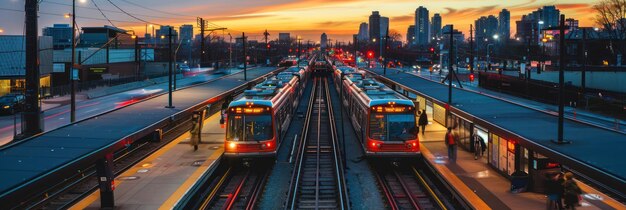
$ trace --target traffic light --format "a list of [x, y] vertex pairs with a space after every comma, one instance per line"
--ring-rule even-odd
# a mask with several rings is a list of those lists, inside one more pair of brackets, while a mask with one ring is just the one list
[[293, 50], [291, 49], [289, 49], [289, 53], [292, 53]]
[[267, 44], [267, 49], [270, 49], [271, 48], [270, 44]]
[[367, 53], [368, 58], [373, 58], [374, 57], [374, 53], [372, 51], [368, 51], [368, 55]]
[[430, 52], [434, 52], [434, 48], [432, 46], [430, 49]]
[[470, 82], [473, 82], [475, 78], [474, 74], [469, 74], [469, 78]]

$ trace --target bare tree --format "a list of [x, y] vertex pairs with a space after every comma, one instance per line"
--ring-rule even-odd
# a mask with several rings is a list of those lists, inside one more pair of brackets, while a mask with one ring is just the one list
[[394, 41], [402, 41], [402, 36], [398, 31], [394, 30], [390, 30], [389, 33], [389, 38]]
[[615, 54], [624, 54], [626, 50], [626, 0], [603, 0], [594, 5], [594, 8], [597, 12], [595, 19], [595, 22], [603, 28], [610, 36], [611, 41], [610, 43], [611, 47], [611, 51]]

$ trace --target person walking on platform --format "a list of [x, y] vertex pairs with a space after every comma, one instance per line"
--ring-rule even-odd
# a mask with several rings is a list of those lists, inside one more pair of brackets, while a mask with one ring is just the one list
[[483, 156], [485, 149], [486, 151], [486, 146], [482, 137], [475, 135], [474, 144], [474, 159], [477, 160], [478, 158]]
[[567, 172], [564, 176], [565, 180], [563, 183], [563, 187], [564, 191], [563, 196], [564, 197], [565, 209], [569, 209], [574, 210], [577, 205], [578, 205], [579, 201], [579, 197], [582, 193], [582, 191], [573, 178], [573, 174], [571, 172]]
[[424, 135], [426, 125], [428, 125], [428, 119], [425, 110], [422, 110], [418, 120], [418, 125], [421, 126], [422, 135]]
[[547, 205], [547, 210], [551, 210], [556, 209], [560, 210], [563, 209], [562, 202], [561, 202], [563, 190], [563, 186], [562, 183], [559, 178], [559, 174], [547, 173], [545, 179], [546, 177], [545, 184], [545, 193], [547, 197], [548, 200]]
[[418, 120], [417, 119], [418, 125], [416, 126], [417, 128], [417, 133], [418, 135], [420, 131], [419, 118], [421, 118], [422, 112], [421, 110], [418, 110], [417, 114]]
[[452, 127], [448, 127], [447, 130], [444, 141], [448, 149], [448, 157], [450, 162], [455, 163], [457, 154], [456, 141], [457, 140], [455, 135], [454, 135], [452, 131]]

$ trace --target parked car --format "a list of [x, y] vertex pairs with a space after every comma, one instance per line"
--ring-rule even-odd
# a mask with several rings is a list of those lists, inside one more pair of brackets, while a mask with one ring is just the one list
[[0, 98], [0, 113], [3, 114], [13, 114], [20, 111], [24, 107], [25, 101], [25, 96], [21, 94], [8, 94], [1, 97]]
[[184, 73], [189, 72], [191, 71], [190, 67], [186, 64], [180, 64], [179, 67], [180, 72]]

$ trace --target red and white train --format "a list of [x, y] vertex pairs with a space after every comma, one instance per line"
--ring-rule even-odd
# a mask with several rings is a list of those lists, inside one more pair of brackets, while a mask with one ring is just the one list
[[407, 157], [420, 155], [420, 150], [414, 103], [402, 95], [387, 87], [383, 84], [371, 78], [366, 78], [365, 73], [348, 66], [339, 66], [335, 69], [334, 76], [334, 80], [337, 91], [343, 91], [341, 102], [351, 120], [353, 126], [356, 134], [360, 141], [366, 156], [387, 157]]
[[305, 68], [291, 67], [273, 77], [267, 79], [250, 90], [246, 90], [239, 99], [231, 102], [227, 109], [225, 149], [224, 154], [227, 157], [271, 157], [275, 156], [278, 148], [293, 116], [308, 81], [309, 73]]

